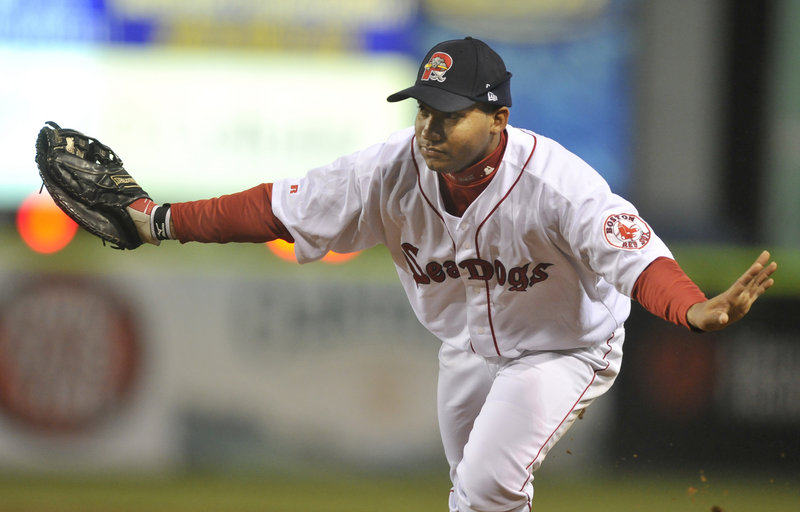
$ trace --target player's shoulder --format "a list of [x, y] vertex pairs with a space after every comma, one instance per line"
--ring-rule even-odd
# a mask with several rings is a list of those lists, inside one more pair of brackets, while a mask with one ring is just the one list
[[509, 146], [512, 151], [511, 156], [517, 159], [524, 159], [527, 164], [534, 163], [538, 165], [526, 166], [531, 171], [540, 171], [547, 170], [549, 166], [573, 166], [577, 168], [585, 168], [589, 165], [577, 155], [552, 138], [535, 132], [531, 130], [509, 126], [507, 132], [509, 136]]
[[403, 146], [407, 147], [412, 141], [414, 136], [414, 126], [409, 126], [402, 129], [396, 131], [389, 135], [389, 136], [386, 140], [386, 144], [391, 145], [396, 145]]
[[359, 175], [380, 175], [382, 170], [394, 167], [399, 163], [412, 158], [411, 147], [413, 139], [413, 127], [394, 132], [381, 142], [375, 142], [356, 151], [339, 157], [319, 170], [340, 172], [339, 171], [348, 170]]
[[528, 177], [557, 192], [567, 195], [579, 193], [583, 190], [587, 190], [608, 187], [607, 183], [595, 169], [580, 157], [554, 139], [527, 129], [509, 127], [509, 148], [507, 154], [515, 164], [520, 166]]
[[391, 133], [383, 142], [375, 143], [356, 153], [358, 161], [372, 169], [389, 166], [392, 166], [401, 161], [411, 159], [412, 157], [411, 146], [414, 134], [413, 127], [409, 127]]

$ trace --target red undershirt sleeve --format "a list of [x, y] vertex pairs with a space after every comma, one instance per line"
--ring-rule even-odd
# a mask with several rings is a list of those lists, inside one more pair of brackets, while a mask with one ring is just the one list
[[272, 183], [266, 183], [241, 192], [210, 199], [170, 204], [170, 208], [175, 237], [183, 244], [190, 241], [219, 243], [236, 242], [250, 242], [259, 243], [274, 240], [279, 238], [294, 243], [294, 240], [282, 222], [275, 217], [272, 208]]
[[639, 276], [632, 291], [632, 297], [648, 311], [657, 316], [672, 323], [692, 329], [686, 317], [689, 308], [696, 303], [707, 301], [706, 297], [696, 284], [688, 277], [675, 260], [665, 257], [660, 257], [653, 261]]

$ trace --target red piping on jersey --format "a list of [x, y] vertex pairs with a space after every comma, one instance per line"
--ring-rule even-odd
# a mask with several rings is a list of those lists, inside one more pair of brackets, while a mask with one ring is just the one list
[[[418, 188], [421, 194], [429, 206], [432, 210], [440, 219], [445, 227], [446, 229], [446, 223], [443, 217], [440, 212], [439, 212], [425, 193], [421, 183], [421, 174], [419, 168], [417, 164], [415, 155], [414, 146], [415, 136], [412, 136], [411, 143], [411, 149], [412, 159], [417, 175]], [[445, 229], [449, 236], [450, 236], [454, 252], [456, 249], [455, 240], [449, 234], [449, 230]]]
[[[529, 134], [534, 140], [533, 147], [528, 158], [523, 166], [514, 182], [502, 198], [498, 202], [476, 229], [475, 238], [476, 258], [481, 258], [478, 241], [479, 233], [482, 227], [500, 206], [505, 201], [519, 181], [532, 157], [535, 151], [538, 141], [535, 135]], [[489, 281], [486, 281], [484, 285], [486, 290], [487, 312], [490, 330], [497, 355], [503, 357], [499, 348], [493, 322], [491, 304], [491, 291]]]
[[594, 370], [590, 381], [561, 421], [551, 433], [542, 445], [533, 460], [525, 467], [528, 471], [528, 476], [520, 489], [520, 493], [522, 491], [530, 480], [532, 476], [530, 469], [539, 457], [542, 451], [556, 433], [561, 427], [595, 381], [598, 373], [607, 370], [611, 364], [606, 359], [613, 349], [611, 343], [615, 336], [613, 333], [606, 341], [608, 349], [603, 355], [602, 360], [606, 362], [606, 366], [597, 370]]

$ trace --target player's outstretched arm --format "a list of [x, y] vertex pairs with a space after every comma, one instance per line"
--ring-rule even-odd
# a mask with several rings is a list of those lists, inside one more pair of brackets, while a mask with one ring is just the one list
[[720, 330], [737, 321], [747, 314], [755, 300], [775, 283], [771, 276], [777, 268], [777, 262], [771, 261], [769, 251], [763, 251], [761, 254], [744, 274], [736, 280], [732, 286], [722, 293], [704, 302], [697, 303], [690, 307], [687, 313], [687, 319], [691, 325], [703, 331], [713, 331]]

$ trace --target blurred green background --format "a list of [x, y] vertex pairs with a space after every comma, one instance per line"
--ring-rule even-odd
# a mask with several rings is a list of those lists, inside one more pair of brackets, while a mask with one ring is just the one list
[[254, 0], [0, 0], [0, 259], [0, 512], [216, 510], [300, 511], [445, 510], [449, 484], [435, 420], [436, 341], [415, 322], [385, 248], [372, 248], [343, 263], [324, 261], [301, 266], [281, 258], [280, 247], [164, 243], [130, 252], [114, 251], [83, 231], [72, 234], [42, 203], [32, 149], [36, 133], [46, 119], [95, 135], [120, 153], [128, 169], [157, 202], [207, 198], [294, 175], [372, 143], [411, 123], [415, 105], [385, 103], [385, 96], [410, 84], [421, 56], [439, 40], [474, 35], [499, 50], [512, 74], [512, 124], [555, 138], [595, 167], [616, 191], [631, 199], [687, 272], [710, 296], [730, 285], [765, 248], [779, 264], [775, 286], [754, 307], [749, 318], [721, 334], [699, 336], [656, 320], [635, 305], [628, 326], [626, 356], [619, 381], [558, 444], [536, 475], [536, 511], [794, 511], [800, 508], [800, 354], [797, 309], [800, 304], [800, 96], [800, 3], [792, 0], [591, 0], [581, 1], [315, 0], [277, 3]]

